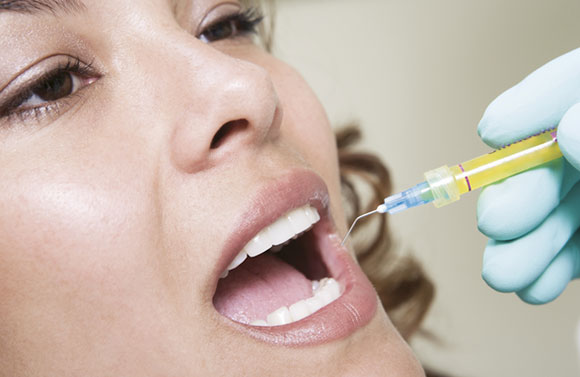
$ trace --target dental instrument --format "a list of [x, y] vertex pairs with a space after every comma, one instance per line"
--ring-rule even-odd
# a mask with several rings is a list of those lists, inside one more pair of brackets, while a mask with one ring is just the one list
[[375, 213], [385, 213], [394, 214], [410, 208], [433, 202], [434, 206], [438, 208], [459, 200], [460, 196], [476, 189], [496, 182], [561, 157], [563, 157], [557, 143], [557, 129], [553, 128], [534, 135], [463, 163], [451, 167], [445, 166], [424, 173], [425, 181], [399, 193], [389, 196], [374, 210], [357, 217], [354, 221], [341, 244], [343, 245], [359, 220]]

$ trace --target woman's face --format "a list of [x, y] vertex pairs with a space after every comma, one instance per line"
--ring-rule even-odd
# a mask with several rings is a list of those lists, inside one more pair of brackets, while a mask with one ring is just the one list
[[[337, 157], [332, 130], [318, 101], [297, 73], [252, 43], [251, 31], [257, 18], [234, 1], [100, 0], [96, 1], [0, 0], [0, 249], [0, 376], [69, 376], [318, 375], [372, 375], [415, 376], [423, 372], [382, 310], [370, 285], [348, 251], [339, 246], [346, 222], [341, 207]], [[298, 235], [298, 239], [277, 253], [269, 247]], [[221, 278], [233, 262], [261, 251]], [[326, 283], [312, 283], [326, 277], [334, 278]]]

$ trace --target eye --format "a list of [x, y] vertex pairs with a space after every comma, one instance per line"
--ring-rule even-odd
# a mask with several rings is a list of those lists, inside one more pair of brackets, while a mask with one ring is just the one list
[[90, 64], [85, 64], [69, 56], [69, 61], [56, 67], [26, 86], [0, 105], [0, 118], [8, 117], [13, 115], [25, 118], [30, 115], [38, 116], [43, 115], [50, 111], [59, 109], [62, 101], [72, 96], [81, 89], [97, 80], [98, 78]]
[[256, 34], [258, 25], [262, 22], [263, 17], [259, 11], [255, 8], [251, 8], [244, 11], [240, 11], [215, 22], [203, 30], [198, 37], [202, 42], [209, 43], [221, 40], [228, 39], [251, 34]]
[[25, 107], [38, 105], [44, 102], [55, 101], [70, 95], [78, 90], [81, 85], [80, 78], [70, 72], [63, 71], [59, 72], [56, 72], [37, 85], [37, 86], [31, 89], [29, 98], [20, 105]]

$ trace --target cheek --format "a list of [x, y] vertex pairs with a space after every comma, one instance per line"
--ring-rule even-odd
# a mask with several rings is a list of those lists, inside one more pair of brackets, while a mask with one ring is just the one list
[[[27, 163], [34, 161], [32, 166], [13, 161], [0, 174], [0, 240], [0, 289], [2, 300], [0, 307], [0, 334], [9, 332], [16, 349], [26, 353], [28, 345], [37, 351], [35, 355], [45, 355], [45, 346], [57, 343], [64, 348], [57, 352], [82, 361], [88, 354], [82, 347], [68, 349], [69, 345], [82, 344], [100, 344], [114, 350], [119, 338], [129, 338], [137, 324], [134, 318], [143, 318], [142, 312], [149, 314], [147, 326], [152, 334], [157, 330], [150, 318], [159, 314], [153, 309], [163, 306], [160, 285], [159, 251], [155, 247], [155, 221], [146, 182], [126, 159], [119, 159], [113, 150], [100, 154], [93, 150], [82, 153], [69, 146], [72, 153], [66, 159], [45, 150], [41, 158], [26, 156]], [[106, 163], [109, 158], [117, 159], [117, 164]], [[102, 349], [98, 353], [105, 356], [109, 349]]]
[[1, 176], [0, 203], [0, 274], [3, 278], [0, 282], [5, 293], [24, 294], [31, 299], [83, 291], [83, 295], [98, 294], [98, 287], [106, 290], [114, 285], [120, 288], [123, 277], [130, 276], [131, 269], [137, 269], [140, 259], [136, 255], [143, 241], [138, 235], [146, 229], [146, 218], [134, 203], [139, 200], [145, 203], [143, 195], [121, 180], [121, 176], [110, 170], [106, 172], [93, 166], [81, 163], [82, 157], [69, 155], [66, 160], [47, 153], [41, 158], [27, 158], [22, 160], [35, 162], [23, 167], [12, 159], [12, 164], [6, 164]]
[[284, 113], [285, 121], [283, 131], [292, 139], [298, 141], [297, 146], [310, 157], [309, 161], [313, 163], [321, 162], [326, 170], [330, 169], [337, 173], [337, 155], [334, 135], [325, 111], [314, 93], [299, 74], [289, 68], [275, 81]]

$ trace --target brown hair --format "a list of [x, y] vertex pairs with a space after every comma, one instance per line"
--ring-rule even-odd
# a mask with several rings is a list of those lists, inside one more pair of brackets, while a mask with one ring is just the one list
[[[373, 216], [357, 224], [351, 236], [359, 263], [377, 290], [383, 306], [396, 327], [406, 340], [417, 331], [432, 302], [434, 295], [434, 287], [417, 261], [411, 257], [398, 255], [394, 252], [393, 243], [388, 230], [388, 216]], [[374, 210], [383, 199], [391, 193], [391, 179], [387, 169], [376, 155], [358, 151], [354, 147], [361, 137], [360, 131], [355, 125], [350, 125], [336, 132], [342, 186], [349, 225], [358, 215]]]

